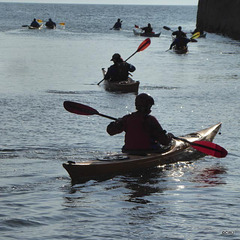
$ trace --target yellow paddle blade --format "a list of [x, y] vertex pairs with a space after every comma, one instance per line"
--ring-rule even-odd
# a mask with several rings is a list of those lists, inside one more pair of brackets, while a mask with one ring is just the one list
[[65, 23], [64, 22], [60, 22], [62, 23], [59, 23], [59, 25], [63, 25], [64, 27]]
[[37, 19], [37, 22], [42, 23], [43, 21], [41, 19]]
[[192, 35], [191, 39], [195, 39], [199, 37], [200, 37], [200, 32], [196, 32], [196, 33]]

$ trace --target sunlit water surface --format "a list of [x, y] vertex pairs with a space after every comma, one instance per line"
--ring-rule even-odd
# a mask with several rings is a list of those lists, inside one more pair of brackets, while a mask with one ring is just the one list
[[[12, 4], [0, 3], [0, 35], [1, 47], [0, 70], [1, 75], [0, 90], [0, 128], [1, 132], [0, 149], [0, 201], [1, 205], [0, 220], [0, 239], [37, 240], [52, 239], [174, 239], [178, 240], [195, 239], [239, 239], [239, 180], [239, 137], [240, 133], [239, 106], [239, 57], [240, 53], [239, 42], [212, 34], [207, 34], [207, 38], [189, 44], [189, 53], [185, 55], [177, 55], [167, 50], [171, 42], [171, 31], [166, 31], [162, 27], [167, 26], [175, 30], [180, 24], [187, 33], [194, 29], [197, 7], [180, 6], [119, 6], [85, 5], [21, 4]], [[133, 77], [141, 82], [139, 92], [146, 92], [154, 96], [155, 102], [152, 112], [159, 120], [164, 128], [176, 135], [180, 135], [199, 130], [221, 121], [223, 125], [221, 132], [214, 141], [228, 150], [229, 154], [225, 159], [219, 159], [208, 156], [192, 163], [180, 163], [155, 170], [144, 175], [132, 174], [116, 177], [102, 182], [92, 181], [72, 186], [70, 178], [62, 166], [63, 161], [81, 161], [101, 155], [120, 151], [123, 144], [123, 134], [112, 137], [108, 136], [105, 129], [110, 120], [95, 115], [87, 117], [71, 114], [65, 111], [62, 105], [65, 100], [76, 101], [90, 106], [107, 115], [120, 117], [134, 110], [135, 93], [123, 94], [105, 92], [102, 84], [96, 85], [102, 78], [101, 67], [107, 68], [111, 64], [110, 60], [113, 53], [119, 52], [125, 60], [135, 51], [144, 38], [134, 36], [132, 31], [133, 25], [145, 26], [149, 21], [155, 30], [162, 33], [160, 38], [152, 38], [150, 47], [132, 57], [129, 62], [135, 65], [137, 69]], [[59, 25], [54, 31], [45, 29], [33, 31], [20, 27], [31, 22], [34, 17], [45, 20], [50, 17], [58, 23], [66, 22], [65, 28]], [[117, 18], [123, 19], [123, 30], [117, 31], [110, 30]]]

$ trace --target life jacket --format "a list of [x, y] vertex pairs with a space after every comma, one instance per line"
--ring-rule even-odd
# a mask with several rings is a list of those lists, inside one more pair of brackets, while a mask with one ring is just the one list
[[125, 144], [124, 149], [127, 150], [148, 150], [152, 148], [152, 140], [150, 134], [149, 118], [155, 118], [151, 116], [144, 116], [140, 114], [136, 113], [131, 113], [133, 114], [127, 115], [124, 126], [124, 131], [126, 132], [125, 137]]
[[124, 62], [120, 62], [118, 63], [113, 65], [110, 69], [110, 71], [111, 81], [116, 82], [127, 81], [128, 77], [128, 73], [129, 67], [128, 63]]

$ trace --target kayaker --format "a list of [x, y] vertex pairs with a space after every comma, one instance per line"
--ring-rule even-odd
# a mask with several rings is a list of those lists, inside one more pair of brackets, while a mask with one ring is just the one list
[[114, 25], [112, 29], [121, 29], [122, 25], [122, 23], [121, 19], [118, 19], [116, 23]]
[[186, 35], [187, 34], [182, 31], [182, 27], [180, 25], [178, 28], [178, 31], [174, 31], [172, 34], [172, 36], [176, 36], [176, 38], [180, 38], [187, 37]]
[[36, 21], [35, 17], [30, 25], [31, 27], [38, 28], [40, 27], [40, 24]]
[[179, 37], [175, 39], [174, 40], [170, 46], [169, 50], [170, 48], [170, 50], [174, 47], [172, 46], [176, 46], [176, 49], [182, 49], [187, 48], [187, 44], [192, 41], [186, 37]]
[[120, 55], [121, 54], [115, 53], [112, 57], [111, 62], [112, 60], [114, 64], [109, 67], [104, 79], [107, 80], [115, 82], [126, 81], [128, 78], [129, 72], [133, 72], [137, 69], [133, 65], [123, 61], [123, 60]]
[[49, 28], [56, 28], [56, 23], [52, 21], [52, 20], [50, 17], [49, 19], [46, 23], [45, 26]]
[[125, 132], [125, 144], [122, 149], [123, 152], [154, 152], [158, 152], [163, 150], [162, 145], [167, 146], [170, 144], [173, 134], [169, 133], [167, 134], [165, 130], [161, 126], [158, 121], [154, 116], [150, 115], [152, 105], [154, 105], [154, 99], [149, 95], [145, 93], [141, 93], [136, 97], [135, 101], [136, 111], [121, 118], [114, 122], [111, 122], [107, 127], [107, 131], [110, 136], [124, 132]]
[[150, 23], [148, 23], [147, 27], [140, 28], [145, 32], [143, 33], [153, 33], [153, 30]]
[[178, 28], [178, 31], [174, 31], [172, 34], [172, 36], [175, 36], [175, 38], [170, 46], [169, 50], [170, 48], [171, 50], [173, 46], [176, 46], [177, 49], [180, 49], [187, 48], [187, 45], [191, 40], [187, 38], [186, 32], [185, 34], [182, 30], [182, 28], [180, 25]]

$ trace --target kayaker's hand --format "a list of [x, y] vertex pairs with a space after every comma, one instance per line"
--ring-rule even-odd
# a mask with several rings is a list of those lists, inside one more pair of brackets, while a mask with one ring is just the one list
[[168, 137], [171, 139], [175, 137], [172, 133], [167, 133]]
[[123, 119], [120, 118], [115, 121], [110, 123], [107, 127], [107, 131], [110, 136], [111, 134], [111, 136], [122, 132], [123, 131], [122, 127], [123, 129], [123, 124], [121, 120]]
[[115, 122], [115, 123], [119, 124], [122, 120], [122, 118], [118, 118]]

